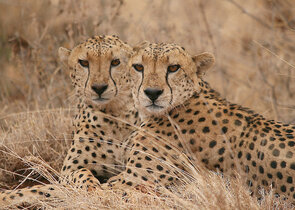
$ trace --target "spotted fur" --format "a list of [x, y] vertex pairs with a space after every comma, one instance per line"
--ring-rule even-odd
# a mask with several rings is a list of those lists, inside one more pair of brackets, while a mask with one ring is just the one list
[[[60, 48], [59, 53], [61, 60], [67, 64], [71, 72], [71, 76], [77, 100], [77, 112], [74, 119], [73, 141], [71, 146], [64, 161], [61, 172], [61, 183], [67, 185], [72, 185], [83, 188], [89, 191], [96, 189], [102, 183], [124, 170], [126, 160], [124, 155], [128, 148], [128, 144], [127, 138], [133, 130], [132, 125], [136, 125], [139, 121], [138, 114], [133, 105], [130, 87], [130, 78], [127, 66], [128, 61], [132, 53], [132, 48], [122, 41], [116, 36], [95, 36], [80, 44], [71, 50]], [[2, 200], [6, 204], [27, 201], [32, 197], [42, 199], [44, 198], [48, 199], [53, 196], [57, 197], [61, 193], [52, 185], [38, 186], [28, 189], [22, 189], [14, 191], [7, 191], [0, 194], [0, 205]]]
[[[295, 180], [295, 163], [294, 159], [295, 149], [295, 125], [291, 125], [266, 119], [261, 115], [239, 105], [233, 104], [224, 99], [203, 80], [203, 73], [212, 66], [214, 59], [212, 55], [205, 53], [195, 56], [191, 56], [182, 48], [174, 44], [154, 44], [144, 43], [137, 51], [130, 61], [131, 73], [133, 80], [133, 95], [137, 109], [142, 117], [147, 120], [141, 125], [143, 129], [164, 140], [157, 152], [159, 158], [165, 158], [180, 155], [174, 151], [178, 150], [189, 156], [190, 160], [197, 160], [197, 164], [201, 163], [209, 169], [231, 175], [238, 171], [244, 178], [248, 187], [255, 195], [259, 196], [259, 190], [273, 188], [276, 194], [289, 199], [293, 204], [295, 200], [294, 184]], [[136, 164], [141, 163], [141, 168], [146, 169], [151, 167], [150, 162], [145, 160], [146, 155], [142, 152], [136, 155], [130, 154], [126, 169], [133, 172], [128, 174], [131, 178], [133, 173], [137, 173]], [[136, 147], [138, 143], [145, 146], [148, 151], [152, 151], [158, 143], [156, 139], [142, 140], [139, 136], [134, 142], [136, 149], [143, 151], [143, 146]], [[169, 174], [163, 173], [165, 178], [148, 176], [147, 181], [160, 182], [169, 179]], [[170, 68], [176, 65], [180, 65], [176, 72], [169, 72]], [[147, 91], [149, 89], [159, 93], [156, 98]], [[139, 72], [136, 65], [141, 65], [144, 69]], [[182, 163], [177, 161], [173, 164], [178, 167]], [[138, 155], [142, 156], [142, 161], [137, 160]], [[146, 141], [150, 142], [149, 147], [144, 145]], [[155, 154], [149, 157], [154, 161]], [[131, 160], [135, 160], [133, 164], [129, 164]], [[167, 171], [164, 167], [161, 172]], [[156, 168], [154, 171], [159, 172]]]
[[203, 73], [212, 66], [214, 59], [208, 52], [195, 56], [190, 55], [182, 48], [174, 44], [155, 44], [143, 43], [130, 60], [131, 74], [133, 81], [133, 97], [137, 108], [144, 121], [141, 125], [141, 131], [136, 131], [130, 138], [132, 149], [127, 156], [128, 157], [125, 171], [110, 179], [109, 183], [115, 187], [128, 186], [155, 185], [168, 187], [184, 179], [181, 174], [190, 173], [194, 170], [190, 163], [203, 166], [208, 169], [230, 175], [240, 174], [245, 179], [245, 183], [253, 194], [260, 197], [259, 191], [263, 189], [268, 190], [273, 187], [274, 192], [294, 203], [295, 199], [294, 183], [295, 175], [294, 147], [295, 143], [295, 126], [269, 120], [251, 110], [229, 102], [224, 99], [203, 80]]

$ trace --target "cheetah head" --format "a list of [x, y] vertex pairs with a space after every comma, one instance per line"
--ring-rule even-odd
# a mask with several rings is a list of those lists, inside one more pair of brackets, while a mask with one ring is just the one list
[[107, 104], [111, 101], [119, 96], [128, 92], [128, 69], [127, 64], [132, 52], [132, 48], [122, 41], [116, 36], [96, 36], [89, 39], [70, 50], [63, 47], [59, 48], [59, 55], [61, 60], [68, 64], [71, 74], [72, 82], [74, 86], [76, 94], [79, 97], [90, 103], [98, 106]]
[[133, 85], [132, 92], [135, 104], [138, 110], [146, 116], [151, 115], [160, 115], [183, 103], [193, 95], [193, 94], [200, 89], [199, 83], [205, 71], [213, 65], [214, 61], [214, 57], [209, 53], [203, 53], [195, 56], [191, 56], [180, 46], [173, 44], [167, 44], [163, 43], [159, 44], [152, 44], [145, 42], [134, 48], [134, 54], [129, 61], [129, 67], [134, 86]]

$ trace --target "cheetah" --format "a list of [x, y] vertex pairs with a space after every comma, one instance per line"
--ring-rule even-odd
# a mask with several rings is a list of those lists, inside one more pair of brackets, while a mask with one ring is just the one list
[[295, 126], [269, 120], [249, 109], [229, 102], [224, 99], [203, 80], [204, 73], [214, 64], [214, 57], [209, 53], [204, 53], [194, 56], [189, 55], [182, 47], [174, 44], [152, 44], [145, 42], [134, 50], [135, 51], [129, 62], [130, 72], [133, 82], [132, 92], [135, 105], [142, 120], [141, 129], [135, 132], [130, 136], [131, 148], [127, 155], [126, 169], [118, 175], [110, 178], [108, 182], [111, 188], [146, 186], [158, 186], [167, 188], [194, 178], [184, 175], [194, 172], [194, 165], [200, 165], [210, 170], [234, 176], [238, 173], [245, 179], [250, 192], [259, 198], [261, 189], [268, 190], [273, 187], [274, 192], [293, 203], [295, 199], [294, 185], [295, 173], [295, 163], [293, 158], [295, 142], [294, 140]]
[[162, 185], [168, 186], [179, 179], [178, 174], [171, 175], [171, 169], [162, 163], [166, 161], [183, 170], [189, 172], [190, 167], [182, 164], [189, 162], [184, 160], [181, 154], [186, 154], [188, 160], [193, 161], [204, 166], [208, 169], [233, 176], [237, 171], [245, 179], [245, 183], [253, 195], [260, 197], [260, 191], [272, 188], [277, 195], [294, 203], [295, 199], [294, 183], [295, 179], [295, 163], [294, 159], [295, 151], [295, 125], [287, 124], [266, 119], [261, 115], [247, 108], [229, 102], [221, 97], [203, 78], [204, 74], [214, 64], [214, 57], [209, 53], [204, 53], [194, 56], [189, 55], [184, 48], [174, 44], [152, 44], [145, 42], [138, 47], [129, 62], [130, 72], [133, 82], [132, 92], [135, 105], [143, 121], [140, 128], [150, 133], [144, 135], [139, 132], [132, 136], [132, 148], [128, 156], [125, 172], [117, 178], [112, 176], [110, 183], [114, 180], [132, 186], [144, 183], [162, 183]]
[[[128, 142], [126, 140], [133, 130], [132, 125], [137, 125], [139, 121], [138, 113], [135, 109], [133, 105], [127, 66], [128, 61], [132, 53], [132, 48], [121, 40], [116, 36], [102, 36], [104, 35], [91, 38], [70, 50], [62, 47], [58, 50], [61, 61], [67, 64], [71, 73], [71, 77], [77, 100], [77, 112], [73, 121], [73, 141], [65, 159], [61, 171], [61, 183], [66, 184], [73, 182], [77, 186], [92, 190], [111, 177], [121, 172], [124, 168], [125, 163], [124, 154], [128, 148]], [[0, 200], [6, 204], [18, 202], [27, 201], [31, 197], [49, 198], [58, 194], [52, 185], [46, 185], [12, 191], [6, 191], [0, 194]]]
[[[77, 106], [78, 112], [75, 117], [74, 122], [74, 139], [62, 166], [61, 175], [66, 176], [72, 173], [86, 168], [103, 184], [107, 179], [123, 170], [125, 149], [128, 148], [128, 142], [124, 140], [129, 136], [132, 131], [131, 125], [136, 125], [138, 122], [138, 113], [133, 106], [132, 97], [130, 89], [130, 80], [128, 76], [127, 65], [128, 60], [132, 52], [132, 48], [122, 41], [116, 36], [98, 36], [90, 39], [74, 48], [71, 52], [64, 48], [60, 48], [59, 52], [61, 59], [68, 63], [69, 69], [73, 72], [71, 75], [76, 96], [79, 100]], [[114, 120], [113, 118], [124, 119], [127, 123]], [[106, 117], [107, 113], [112, 117]]]

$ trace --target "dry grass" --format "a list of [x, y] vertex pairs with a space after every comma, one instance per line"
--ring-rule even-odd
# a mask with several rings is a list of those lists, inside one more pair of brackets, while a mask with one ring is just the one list
[[[154, 42], [175, 42], [185, 47], [192, 53], [207, 51], [214, 52], [218, 62], [206, 78], [212, 86], [231, 101], [251, 108], [270, 118], [290, 123], [295, 123], [295, 35], [295, 2], [291, 0], [251, 0], [247, 1], [237, 0], [210, 1], [200, 0], [174, 1], [164, 0], [139, 1], [133, 0], [98, 0], [77, 1], [63, 0], [26, 1], [16, 0], [1, 0], [0, 5], [0, 59], [1, 63], [0, 82], [0, 187], [7, 189], [22, 186], [32, 185], [32, 181], [45, 183], [57, 176], [70, 141], [71, 135], [71, 88], [67, 70], [61, 66], [57, 58], [57, 50], [59, 46], [72, 47], [89, 36], [101, 34], [116, 34], [133, 45], [144, 39]], [[122, 200], [120, 193], [108, 192], [101, 195], [90, 195], [76, 190], [65, 194], [62, 205], [58, 202], [59, 208], [96, 208], [100, 207], [129, 209], [152, 208], [177, 208], [189, 209], [193, 208], [210, 209], [244, 209], [287, 208], [283, 202], [277, 202], [268, 194], [261, 204], [251, 198], [243, 187], [239, 179], [228, 182], [216, 174], [196, 175], [198, 182], [180, 190], [183, 194], [173, 193], [164, 198], [133, 191], [127, 202]], [[43, 160], [47, 165], [45, 170], [34, 163]], [[54, 202], [40, 204], [48, 208], [54, 208]], [[55, 175], [50, 178], [46, 170]], [[39, 159], [34, 160], [33, 156]]]

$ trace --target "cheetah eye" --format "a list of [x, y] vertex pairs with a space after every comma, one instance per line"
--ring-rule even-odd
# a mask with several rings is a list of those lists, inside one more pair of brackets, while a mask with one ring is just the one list
[[111, 66], [113, 66], [114, 67], [119, 65], [120, 64], [120, 60], [119, 59], [115, 59], [111, 61]]
[[79, 59], [78, 61], [81, 66], [84, 67], [88, 68], [89, 66], [89, 62], [86, 60], [81, 60]]
[[140, 64], [134, 64], [132, 65], [135, 70], [139, 72], [142, 72], [144, 70], [144, 66]]
[[174, 65], [167, 66], [169, 67], [167, 69], [169, 73], [172, 73], [178, 71], [180, 69], [180, 65], [178, 64]]

